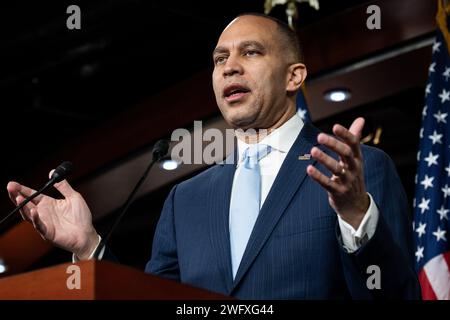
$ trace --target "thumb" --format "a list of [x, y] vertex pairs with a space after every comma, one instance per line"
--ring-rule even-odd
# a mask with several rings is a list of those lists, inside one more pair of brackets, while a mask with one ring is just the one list
[[359, 141], [361, 138], [363, 128], [365, 123], [365, 119], [361, 117], [355, 119], [349, 129], [350, 132], [358, 138]]
[[[69, 197], [73, 196], [76, 192], [70, 185], [67, 181], [68, 180], [62, 180], [61, 182], [57, 183], [54, 184], [54, 187], [65, 197]], [[54, 170], [55, 169], [51, 170], [49, 174], [49, 178], [51, 177], [54, 171]]]

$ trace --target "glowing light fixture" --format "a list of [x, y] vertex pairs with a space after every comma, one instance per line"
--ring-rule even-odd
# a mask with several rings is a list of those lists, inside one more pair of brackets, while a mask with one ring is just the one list
[[174, 170], [178, 168], [179, 164], [176, 160], [170, 159], [165, 159], [163, 160], [162, 160], [160, 165], [164, 170], [168, 170], [169, 171]]
[[0, 274], [5, 272], [7, 271], [7, 267], [4, 261], [0, 258]]
[[351, 94], [349, 90], [345, 89], [334, 89], [326, 92], [324, 95], [325, 100], [333, 102], [342, 102], [350, 99], [351, 98]]

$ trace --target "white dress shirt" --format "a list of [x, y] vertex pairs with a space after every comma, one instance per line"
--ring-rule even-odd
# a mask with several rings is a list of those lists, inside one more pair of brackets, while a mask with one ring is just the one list
[[[93, 259], [93, 256], [95, 252], [96, 251], [98, 246], [99, 246], [102, 239], [100, 235], [98, 235], [98, 243], [94, 250], [91, 253], [87, 260], [89, 260]], [[98, 260], [101, 260], [103, 257], [106, 247], [107, 246], [103, 246], [103, 247], [99, 254], [98, 255]], [[74, 254], [72, 256], [72, 262], [75, 263], [80, 261], [78, 257]]]
[[[264, 138], [258, 143], [268, 145], [273, 149], [270, 153], [259, 161], [261, 176], [261, 199], [260, 208], [261, 208], [288, 153], [304, 125], [300, 115], [296, 114], [282, 125]], [[374, 235], [377, 224], [379, 212], [377, 207], [370, 194], [368, 194], [370, 199], [370, 205], [357, 231], [337, 214], [344, 248], [349, 252], [353, 252], [360, 248], [362, 244], [369, 240]], [[236, 171], [234, 177], [237, 177], [241, 168], [241, 164], [243, 160], [243, 153], [249, 145], [240, 139], [237, 139], [238, 143], [238, 162]], [[232, 193], [234, 188], [234, 182], [233, 180]]]

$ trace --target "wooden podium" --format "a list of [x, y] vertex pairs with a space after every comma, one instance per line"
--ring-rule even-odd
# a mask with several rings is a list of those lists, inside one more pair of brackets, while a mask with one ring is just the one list
[[[75, 264], [69, 263], [4, 278], [0, 278], [0, 300], [116, 300], [120, 299], [147, 300], [195, 300], [199, 299], [214, 300], [232, 299], [230, 297], [200, 289], [154, 276], [129, 267], [105, 261], [84, 261]], [[76, 272], [79, 276], [80, 288], [68, 289], [76, 282], [70, 281]]]

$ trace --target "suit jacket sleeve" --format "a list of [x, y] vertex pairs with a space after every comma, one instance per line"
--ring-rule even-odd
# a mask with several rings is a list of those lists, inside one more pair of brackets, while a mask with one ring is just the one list
[[180, 272], [178, 262], [174, 217], [174, 199], [177, 186], [174, 186], [166, 200], [156, 229], [153, 241], [152, 255], [150, 260], [146, 266], [145, 271], [168, 279], [180, 281]]
[[[376, 230], [372, 238], [354, 253], [347, 253], [341, 245], [340, 252], [345, 278], [349, 291], [354, 299], [420, 299], [420, 286], [414, 268], [411, 225], [409, 217], [409, 208], [404, 190], [391, 159], [384, 152], [371, 148], [365, 147], [364, 162], [366, 188], [373, 198], [380, 212]], [[372, 264], [380, 268], [381, 289], [369, 289], [367, 283], [373, 272], [367, 270]], [[336, 232], [340, 239], [340, 230], [337, 225]]]

